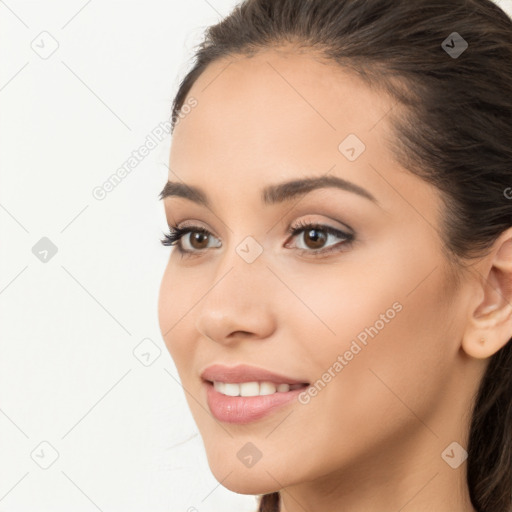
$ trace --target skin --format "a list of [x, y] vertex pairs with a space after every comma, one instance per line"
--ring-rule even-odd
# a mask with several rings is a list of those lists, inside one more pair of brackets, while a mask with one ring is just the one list
[[[164, 200], [168, 224], [183, 226], [184, 221], [207, 229], [211, 234], [206, 250], [197, 249], [190, 234], [181, 241], [196, 254], [183, 257], [173, 248], [163, 277], [159, 297], [159, 321], [165, 343], [176, 365], [193, 416], [202, 437], [212, 473], [226, 488], [241, 494], [260, 494], [281, 490], [283, 512], [394, 512], [399, 511], [473, 512], [466, 483], [466, 461], [454, 469], [440, 455], [454, 441], [467, 448], [468, 411], [490, 357], [509, 340], [512, 330], [510, 304], [512, 245], [510, 230], [503, 233], [487, 256], [475, 261], [459, 282], [454, 280], [439, 237], [442, 208], [439, 192], [396, 163], [386, 141], [392, 134], [386, 115], [394, 102], [342, 69], [285, 48], [268, 50], [255, 56], [224, 59], [209, 65], [189, 93], [199, 104], [177, 124], [171, 145], [169, 179], [203, 188], [212, 204], [210, 209], [183, 198], [169, 197]], [[264, 418], [244, 426], [218, 422], [209, 411], [199, 373], [211, 363], [247, 363], [314, 384], [367, 326], [371, 326], [397, 302], [403, 307], [360, 351], [307, 405], [294, 401]], [[260, 198], [261, 188], [293, 179], [327, 174], [344, 178], [368, 190], [378, 200], [378, 205], [347, 190], [322, 188], [281, 204], [263, 205]], [[306, 230], [293, 237], [285, 230], [299, 221], [316, 222], [356, 234], [353, 244], [321, 258], [299, 253], [299, 248], [310, 250], [342, 244], [343, 239], [332, 236], [316, 247]], [[352, 163], [337, 148], [350, 132], [363, 141], [367, 149]], [[249, 235], [263, 247], [263, 253], [250, 265], [234, 250]], [[250, 441], [263, 455], [250, 469], [240, 462], [236, 453]]]

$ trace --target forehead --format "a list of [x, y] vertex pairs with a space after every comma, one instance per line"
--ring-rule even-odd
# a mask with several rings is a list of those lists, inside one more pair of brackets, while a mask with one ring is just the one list
[[[284, 48], [259, 53], [250, 57], [238, 56], [221, 59], [210, 64], [193, 85], [186, 99], [194, 98], [198, 105], [181, 118], [173, 133], [170, 158], [170, 180], [172, 170], [186, 182], [197, 183], [210, 182], [214, 176], [216, 183], [233, 183], [241, 178], [247, 186], [253, 184], [259, 188], [262, 181], [275, 182], [285, 178], [326, 174], [334, 166], [338, 175], [343, 175], [362, 185], [375, 186], [378, 180], [373, 170], [366, 168], [369, 161], [379, 162], [380, 166], [395, 165], [385, 140], [391, 133], [386, 116], [393, 103], [390, 98], [371, 89], [354, 74], [333, 64], [327, 64], [308, 53], [294, 53]], [[355, 161], [349, 161], [340, 148], [348, 137], [361, 142], [365, 149]]]

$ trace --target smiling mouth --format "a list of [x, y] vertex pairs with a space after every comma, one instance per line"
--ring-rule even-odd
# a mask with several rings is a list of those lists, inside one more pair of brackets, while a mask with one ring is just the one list
[[307, 387], [310, 383], [299, 383], [295, 384], [279, 383], [274, 383], [270, 381], [252, 381], [235, 383], [231, 382], [213, 381], [205, 381], [216, 390], [223, 395], [234, 397], [248, 397], [263, 396], [290, 392]]

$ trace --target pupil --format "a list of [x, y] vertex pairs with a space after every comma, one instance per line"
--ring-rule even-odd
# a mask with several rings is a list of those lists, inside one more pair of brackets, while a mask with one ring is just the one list
[[[307, 233], [309, 237], [313, 239], [313, 247], [311, 248], [317, 248], [322, 246], [325, 241], [325, 234], [320, 234], [321, 232], [315, 229], [312, 229]], [[320, 241], [320, 243], [316, 242]]]
[[[199, 242], [199, 244], [200, 246], [202, 241], [203, 242], [207, 239], [207, 235], [203, 233], [199, 233], [195, 232], [197, 233], [193, 233], [193, 239], [195, 242]], [[194, 243], [191, 244], [194, 246]], [[200, 247], [198, 248], [202, 248], [204, 247]]]

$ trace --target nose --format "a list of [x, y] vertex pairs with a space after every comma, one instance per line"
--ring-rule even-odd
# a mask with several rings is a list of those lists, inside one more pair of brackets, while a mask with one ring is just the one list
[[195, 309], [195, 327], [204, 336], [218, 343], [229, 345], [245, 338], [260, 339], [268, 338], [274, 331], [276, 326], [275, 315], [277, 309], [273, 303], [276, 294], [272, 292], [271, 287], [276, 285], [276, 279], [262, 260], [248, 264], [241, 259], [234, 258], [229, 260], [229, 267], [222, 266], [223, 270], [217, 272], [213, 281], [205, 284], [206, 293]]

